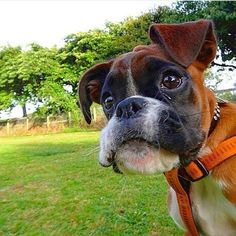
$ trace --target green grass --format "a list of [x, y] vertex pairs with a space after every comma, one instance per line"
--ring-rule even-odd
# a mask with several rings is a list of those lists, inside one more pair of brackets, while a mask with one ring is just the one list
[[80, 132], [76, 133], [69, 133], [15, 137], [0, 137], [0, 235], [102, 235], [156, 235], [161, 236], [182, 235], [170, 218], [167, 212], [166, 199], [167, 186], [162, 175], [148, 176], [125, 176], [116, 174], [109, 168], [101, 168], [97, 161], [99, 137], [99, 132]]

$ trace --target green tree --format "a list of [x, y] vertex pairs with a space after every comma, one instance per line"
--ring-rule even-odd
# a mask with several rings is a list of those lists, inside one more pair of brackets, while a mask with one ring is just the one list
[[[11, 98], [11, 102], [8, 104], [4, 102], [5, 106], [0, 106], [5, 108], [8, 106], [21, 105], [23, 109], [23, 116], [26, 116], [26, 104], [29, 102], [37, 104], [41, 101], [44, 105], [49, 104], [53, 104], [57, 107], [52, 110], [52, 105], [48, 106], [49, 110], [54, 112], [66, 109], [63, 101], [65, 96], [70, 96], [70, 92], [66, 89], [66, 85], [70, 84], [70, 80], [75, 80], [75, 78], [71, 79], [75, 74], [65, 65], [60, 63], [57, 48], [47, 49], [33, 43], [29, 49], [30, 50], [23, 51], [17, 48], [13, 48], [9, 47], [0, 52], [1, 57], [0, 58], [0, 92]], [[6, 102], [6, 99], [1, 99]]]
[[231, 92], [225, 92], [218, 95], [219, 98], [234, 102], [236, 103], [236, 94]]
[[1, 90], [3, 91], [0, 91], [0, 111], [2, 110], [6, 110], [10, 108], [10, 110], [13, 106], [14, 107], [13, 99], [14, 95], [5, 91]]
[[16, 97], [18, 99], [17, 100], [20, 104], [23, 100], [19, 97], [24, 94], [23, 86], [24, 88], [24, 81], [20, 80], [17, 74], [18, 66], [18, 58], [21, 53], [22, 52], [20, 47], [4, 47], [0, 52], [0, 95], [1, 93], [0, 106], [1, 110], [3, 110], [14, 107], [15, 103], [14, 101]]
[[[67, 66], [75, 72], [77, 76], [81, 76], [84, 71], [91, 66], [99, 61], [103, 61], [110, 57], [113, 49], [110, 46], [113, 40], [115, 40], [113, 36], [106, 32], [102, 30], [95, 30], [87, 32], [81, 32], [67, 36], [65, 40], [65, 46], [59, 50], [59, 55], [61, 59], [61, 64], [67, 64]], [[73, 82], [77, 82], [77, 79]]]
[[113, 36], [115, 40], [113, 41], [111, 45], [114, 50], [112, 56], [116, 56], [120, 54], [125, 53], [132, 50], [135, 46], [142, 44], [149, 44], [150, 42], [149, 38], [147, 33], [150, 25], [154, 20], [153, 14], [149, 13], [145, 13], [139, 17], [135, 18], [130, 17], [120, 23], [112, 23], [110, 22], [106, 24], [106, 30]]
[[[65, 46], [59, 50], [59, 54], [61, 58], [61, 62], [75, 72], [78, 78], [89, 68], [95, 64], [99, 62], [105, 61], [132, 50], [136, 46], [142, 44], [149, 44], [150, 42], [147, 32], [150, 25], [152, 23], [158, 18], [161, 22], [161, 18], [165, 15], [169, 8], [158, 8], [155, 15], [151, 12], [143, 14], [139, 17], [135, 18], [130, 17], [119, 23], [108, 22], [103, 30], [91, 30], [87, 32], [81, 32], [67, 36], [65, 40]], [[75, 91], [77, 87], [76, 83], [73, 85], [73, 91]], [[157, 16], [157, 11], [159, 15]]]

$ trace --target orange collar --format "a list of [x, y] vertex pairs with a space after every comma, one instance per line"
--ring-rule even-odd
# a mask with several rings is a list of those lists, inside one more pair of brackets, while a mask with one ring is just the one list
[[191, 182], [197, 181], [207, 176], [212, 169], [227, 159], [231, 157], [236, 154], [236, 136], [220, 143], [216, 149], [214, 149], [212, 153], [204, 156], [191, 162], [187, 167], [183, 168], [176, 168], [172, 170], [165, 173], [165, 176], [170, 186], [175, 190], [177, 198], [179, 209], [180, 214], [183, 221], [189, 233], [193, 236], [199, 236], [199, 234], [193, 217], [190, 198], [189, 195], [189, 191]]

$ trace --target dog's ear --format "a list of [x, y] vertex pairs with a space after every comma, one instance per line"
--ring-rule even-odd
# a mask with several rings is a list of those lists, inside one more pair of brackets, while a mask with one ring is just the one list
[[94, 66], [90, 69], [84, 74], [79, 82], [78, 90], [79, 102], [80, 107], [87, 123], [90, 124], [91, 122], [91, 116], [90, 107], [93, 102], [100, 103], [100, 94], [106, 77], [110, 70], [110, 69], [113, 62], [112, 60], [106, 63], [98, 64]]
[[179, 24], [155, 24], [151, 25], [149, 31], [149, 35], [152, 41], [157, 44], [162, 48], [164, 48], [165, 52], [177, 63], [185, 67], [187, 67], [195, 61], [199, 62], [201, 69], [205, 69], [214, 58], [216, 53], [217, 46], [216, 43], [216, 39], [213, 28], [213, 22], [208, 20], [200, 20], [198, 21], [190, 22]]

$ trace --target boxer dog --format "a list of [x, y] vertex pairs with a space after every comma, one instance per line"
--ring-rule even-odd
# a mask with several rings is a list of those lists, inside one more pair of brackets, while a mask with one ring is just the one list
[[[201, 20], [180, 24], [152, 24], [149, 30], [149, 34], [152, 44], [147, 46], [137, 46], [131, 51], [105, 63], [96, 65], [86, 72], [80, 81], [78, 90], [81, 109], [87, 122], [91, 122], [90, 105], [94, 102], [101, 104], [109, 123], [101, 132], [99, 163], [105, 167], [112, 166], [116, 172], [150, 174], [161, 172], [169, 173], [173, 170], [181, 170], [195, 163], [204, 175], [196, 181], [192, 178], [187, 178], [186, 173], [178, 183], [185, 181], [188, 185], [186, 201], [181, 205], [181, 197], [178, 198], [178, 187], [171, 185], [169, 189], [168, 206], [170, 214], [178, 226], [182, 227], [188, 235], [228, 235], [236, 235], [236, 151], [230, 154], [229, 158], [208, 171], [202, 165], [201, 158], [214, 152], [222, 142], [236, 136], [236, 105], [229, 102], [218, 102], [213, 92], [204, 85], [204, 72], [215, 56], [217, 45], [212, 22], [207, 20]], [[185, 211], [185, 221], [184, 221], [180, 211]], [[191, 230], [191, 221], [194, 224], [195, 230]], [[186, 189], [186, 184], [181, 183], [182, 189]], [[190, 213], [184, 209], [190, 205]], [[222, 147], [222, 156], [227, 148]]]

